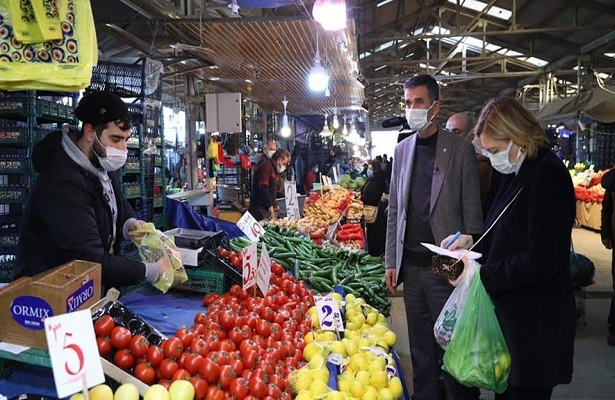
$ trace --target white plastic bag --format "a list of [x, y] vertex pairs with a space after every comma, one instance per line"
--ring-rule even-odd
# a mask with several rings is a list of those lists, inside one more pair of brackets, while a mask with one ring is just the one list
[[456, 323], [460, 316], [470, 291], [470, 287], [477, 270], [481, 266], [474, 260], [469, 260], [470, 262], [465, 275], [452, 292], [438, 317], [434, 326], [434, 336], [437, 343], [445, 350], [450, 342], [454, 329]]

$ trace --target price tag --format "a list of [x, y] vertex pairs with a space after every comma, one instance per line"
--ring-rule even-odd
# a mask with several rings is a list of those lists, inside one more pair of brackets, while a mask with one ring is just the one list
[[338, 172], [339, 164], [333, 168], [333, 181], [337, 183], [338, 181]]
[[45, 331], [56, 389], [59, 398], [64, 398], [83, 390], [84, 375], [88, 388], [106, 382], [99, 356], [93, 327], [91, 311], [87, 310], [77, 311], [52, 317], [45, 318], [44, 323]]
[[261, 248], [261, 256], [259, 261], [257, 277], [257, 284], [263, 294], [267, 294], [269, 288], [271, 273], [271, 260], [269, 256], [264, 241]]
[[296, 186], [296, 182], [292, 181], [284, 181], [285, 194], [286, 214], [289, 219], [299, 219], [300, 215], [297, 196]]
[[257, 247], [256, 243], [253, 243], [243, 249], [242, 251], [243, 261], [242, 259], [243, 281], [243, 289], [247, 290], [249, 288], [253, 286], [256, 282], [256, 275], [258, 266], [257, 251]]
[[249, 240], [256, 242], [264, 233], [264, 228], [260, 224], [249, 212], [245, 212], [238, 222], [236, 224], [241, 231], [247, 236]]
[[321, 328], [324, 330], [340, 331], [344, 331], [343, 321], [336, 300], [330, 297], [324, 296], [314, 296], [318, 313]]

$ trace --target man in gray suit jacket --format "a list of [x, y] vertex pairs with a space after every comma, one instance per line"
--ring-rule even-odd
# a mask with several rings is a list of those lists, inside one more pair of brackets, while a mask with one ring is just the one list
[[440, 130], [432, 120], [438, 114], [440, 106], [438, 85], [434, 78], [428, 75], [418, 75], [407, 80], [404, 86], [407, 122], [416, 133], [399, 143], [395, 149], [390, 186], [389, 208], [385, 258], [387, 286], [392, 293], [400, 282], [405, 282], [403, 291], [414, 374], [414, 391], [413, 400], [437, 400], [441, 394], [442, 388], [438, 381], [442, 378], [447, 399], [478, 399], [479, 391], [462, 386], [440, 369], [443, 351], [434, 340], [433, 325], [453, 289], [446, 278], [435, 275], [431, 270], [431, 252], [419, 243], [424, 242], [438, 244], [453, 231], [479, 235], [482, 230], [482, 218], [479, 185], [474, 148], [470, 142], [445, 130]]

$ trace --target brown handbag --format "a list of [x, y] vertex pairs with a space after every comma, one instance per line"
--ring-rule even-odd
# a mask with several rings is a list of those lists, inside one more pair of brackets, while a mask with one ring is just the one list
[[378, 206], [366, 205], [364, 203], [363, 210], [363, 214], [365, 222], [370, 224], [375, 222], [377, 218], [378, 214]]

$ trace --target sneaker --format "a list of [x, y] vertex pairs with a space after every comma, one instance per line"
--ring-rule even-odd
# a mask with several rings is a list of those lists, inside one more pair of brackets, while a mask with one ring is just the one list
[[615, 326], [610, 326], [609, 329], [609, 333], [607, 337], [607, 344], [611, 346], [615, 346]]

